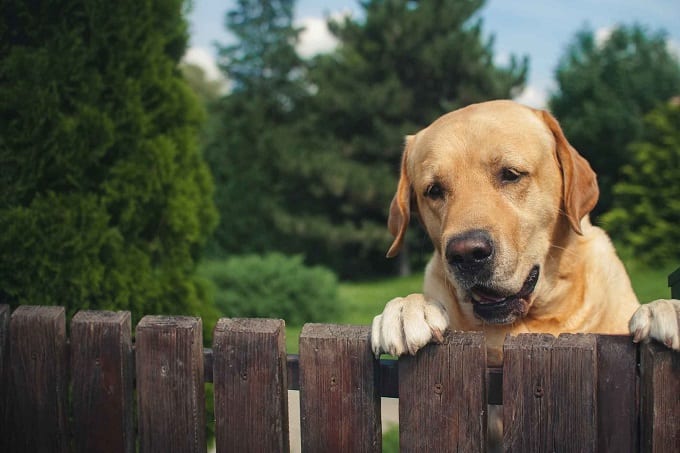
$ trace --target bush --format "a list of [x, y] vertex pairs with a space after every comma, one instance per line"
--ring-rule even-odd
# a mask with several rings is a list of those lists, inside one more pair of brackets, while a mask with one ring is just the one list
[[629, 146], [633, 162], [622, 169], [622, 179], [614, 186], [615, 202], [614, 209], [603, 216], [602, 221], [614, 239], [632, 252], [636, 260], [651, 267], [658, 267], [677, 262], [680, 258], [680, 186], [678, 182], [680, 178], [680, 103], [676, 100], [654, 110], [645, 117], [645, 139]]
[[306, 267], [300, 255], [291, 257], [276, 253], [262, 256], [256, 255], [246, 255], [231, 258], [225, 261], [213, 261], [202, 264], [199, 271], [203, 277], [212, 281], [214, 302], [223, 315], [231, 317], [255, 317], [282, 318], [290, 325], [301, 325], [306, 322], [335, 321], [340, 314], [337, 277], [329, 270], [321, 267]]
[[7, 0], [0, 9], [0, 221], [0, 303], [64, 305], [69, 316], [79, 309], [131, 310], [134, 324], [145, 314], [203, 314], [207, 309], [194, 273], [198, 257], [217, 220], [211, 176], [198, 147], [197, 135], [204, 115], [200, 105], [176, 68], [189, 36], [183, 13], [184, 0], [140, 1], [61, 0], [39, 1]]

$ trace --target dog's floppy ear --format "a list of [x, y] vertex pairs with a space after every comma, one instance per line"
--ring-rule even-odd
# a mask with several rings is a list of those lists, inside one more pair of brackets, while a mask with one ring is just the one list
[[579, 234], [582, 234], [580, 222], [583, 217], [592, 211], [599, 199], [599, 189], [595, 173], [589, 164], [568, 142], [557, 120], [549, 112], [541, 111], [543, 120], [552, 132], [556, 142], [556, 150], [557, 158], [561, 168], [563, 179], [563, 200], [567, 218], [573, 230]]
[[406, 136], [406, 142], [402, 158], [400, 175], [397, 190], [391, 202], [388, 223], [388, 227], [390, 232], [395, 238], [386, 256], [389, 258], [396, 256], [401, 248], [409, 224], [410, 218], [411, 184], [407, 172], [407, 162], [408, 154], [414, 140], [414, 136]]

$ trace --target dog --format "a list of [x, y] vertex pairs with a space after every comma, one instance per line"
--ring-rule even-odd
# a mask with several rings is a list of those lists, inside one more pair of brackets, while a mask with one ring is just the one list
[[577, 333], [632, 334], [634, 343], [652, 338], [680, 351], [679, 320], [680, 300], [659, 300], [640, 306], [624, 267], [605, 232], [591, 223], [588, 216], [600, 196], [595, 174], [586, 160], [570, 145], [556, 119], [548, 112], [501, 100], [476, 104], [448, 113], [406, 140], [397, 190], [390, 207], [388, 227], [395, 239], [386, 256], [393, 257], [400, 251], [411, 215], [417, 215], [435, 249], [425, 271], [423, 293], [392, 299], [372, 322], [371, 343], [374, 354], [414, 354], [429, 342], [442, 342], [445, 329], [485, 332], [488, 365], [501, 366], [503, 342], [507, 334], [532, 333]]

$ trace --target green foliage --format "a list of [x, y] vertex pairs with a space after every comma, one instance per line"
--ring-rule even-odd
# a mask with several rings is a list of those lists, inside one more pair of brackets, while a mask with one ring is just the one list
[[333, 273], [321, 267], [308, 267], [304, 265], [300, 256], [288, 257], [278, 253], [274, 253], [263, 256], [251, 255], [233, 257], [225, 261], [210, 261], [200, 265], [200, 274], [214, 283], [214, 300], [216, 306], [225, 317], [262, 317], [283, 319], [290, 325], [299, 326], [306, 322], [336, 321], [340, 313], [337, 280]]
[[[456, 1], [418, 2], [403, 0], [361, 2], [365, 18], [358, 21], [349, 17], [329, 23], [330, 29], [340, 42], [336, 52], [316, 57], [310, 64], [309, 79], [317, 91], [309, 100], [311, 141], [308, 154], [299, 163], [304, 184], [313, 195], [306, 204], [293, 206], [289, 211], [291, 229], [314, 245], [314, 252], [307, 255], [329, 264], [344, 276], [374, 275], [393, 271], [396, 263], [385, 260], [384, 255], [391, 239], [385, 226], [389, 204], [395, 190], [404, 136], [417, 131], [445, 112], [468, 103], [509, 96], [524, 83], [528, 63], [513, 58], [509, 68], [499, 68], [493, 64], [492, 40], [483, 37], [481, 21], [476, 14], [483, 1], [463, 2]], [[431, 246], [418, 247], [424, 242], [411, 240], [411, 247], [431, 253]]]
[[613, 209], [603, 216], [603, 221], [613, 237], [631, 250], [636, 259], [646, 264], [659, 266], [671, 263], [677, 264], [680, 259], [680, 183], [680, 106], [677, 101], [658, 108], [646, 116], [644, 140], [630, 145], [631, 163], [623, 167], [622, 174], [623, 179], [614, 186], [615, 201]]
[[[395, 187], [404, 134], [412, 133], [446, 111], [469, 102], [508, 96], [525, 81], [526, 63], [514, 60], [508, 69], [494, 66], [491, 40], [482, 38], [481, 23], [474, 15], [483, 2], [416, 2], [401, 0], [362, 2], [366, 20], [333, 22], [330, 27], [341, 43], [335, 52], [302, 62], [293, 50], [299, 31], [292, 26], [292, 1], [242, 0], [227, 16], [227, 27], [236, 35], [237, 43], [222, 49], [222, 68], [234, 84], [234, 90], [217, 105], [221, 122], [205, 151], [217, 184], [216, 203], [223, 216], [210, 249], [217, 257], [232, 253], [262, 253], [273, 249], [287, 253], [303, 253], [308, 262], [327, 265], [344, 277], [370, 276], [392, 272], [396, 265], [383, 257], [390, 241], [386, 226], [387, 209]], [[428, 243], [419, 249], [431, 251]]]
[[399, 430], [398, 426], [395, 426], [383, 432], [382, 441], [382, 453], [397, 453], [400, 451], [399, 444]]
[[25, 2], [12, 0], [3, 3], [0, 18], [0, 137], [0, 255], [0, 302], [66, 305], [69, 315], [81, 308], [132, 310], [135, 322], [143, 313], [203, 313], [205, 292], [193, 274], [197, 257], [216, 221], [210, 174], [198, 149], [197, 135], [204, 111], [178, 72], [177, 64], [185, 48], [187, 33], [180, 0], [103, 2], [98, 0]]
[[601, 192], [600, 202], [595, 211], [596, 215], [611, 209], [613, 200], [612, 188], [619, 175], [620, 168], [631, 163], [630, 143], [641, 140], [644, 128], [643, 116], [661, 103], [680, 93], [680, 63], [669, 50], [665, 32], [649, 32], [640, 25], [618, 27], [614, 30], [605, 42], [598, 43], [592, 30], [586, 29], [578, 33], [559, 63], [556, 73], [558, 90], [550, 100], [551, 108], [560, 121], [567, 137], [575, 148], [587, 158], [597, 173]]

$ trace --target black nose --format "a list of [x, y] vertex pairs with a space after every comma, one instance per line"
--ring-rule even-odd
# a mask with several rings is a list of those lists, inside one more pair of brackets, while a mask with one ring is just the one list
[[471, 230], [451, 238], [446, 247], [446, 257], [449, 264], [455, 269], [464, 274], [472, 275], [477, 274], [486, 269], [491, 261], [494, 253], [494, 247], [493, 242], [488, 232], [484, 230]]

